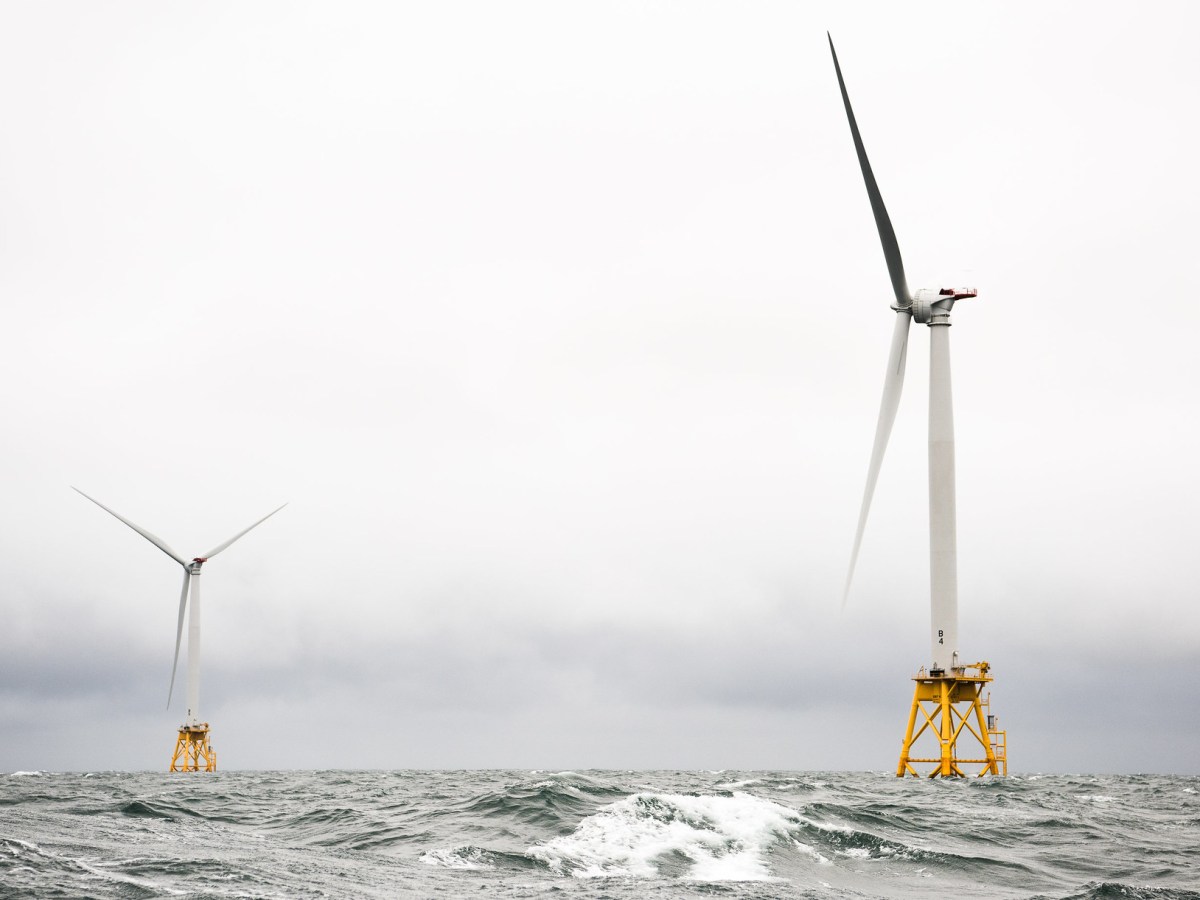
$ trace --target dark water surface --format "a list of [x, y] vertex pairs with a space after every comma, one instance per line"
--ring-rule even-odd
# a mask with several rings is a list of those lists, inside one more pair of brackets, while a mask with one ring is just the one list
[[899, 780], [882, 773], [414, 771], [332, 772], [224, 772], [211, 775], [14, 773], [0, 776], [0, 896], [29, 898], [326, 897], [694, 898], [1140, 898], [1200, 900], [1200, 778], [1157, 776], [1033, 776], [953, 781]]

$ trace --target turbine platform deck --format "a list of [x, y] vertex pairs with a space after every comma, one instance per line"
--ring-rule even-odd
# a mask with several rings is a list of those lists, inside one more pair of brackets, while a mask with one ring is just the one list
[[[989, 664], [985, 661], [953, 669], [949, 672], [922, 669], [912, 680], [916, 683], [905, 736], [896, 773], [898, 777], [921, 775], [914, 764], [934, 764], [926, 774], [929, 778], [966, 776], [965, 766], [983, 765], [976, 775], [1007, 775], [1007, 733], [999, 729], [997, 717], [990, 714], [990, 692], [984, 697], [984, 686], [992, 681]], [[914, 746], [927, 732], [933, 740], [925, 743], [936, 748], [938, 756], [915, 756]], [[972, 755], [958, 756], [960, 738], [969, 746]]]
[[180, 725], [177, 741], [170, 765], [169, 772], [216, 772], [216, 754], [209, 741], [209, 723], [200, 723], [195, 725]]

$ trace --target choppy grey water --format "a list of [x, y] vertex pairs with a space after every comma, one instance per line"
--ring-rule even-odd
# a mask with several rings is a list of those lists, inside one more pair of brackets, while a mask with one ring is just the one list
[[379, 772], [330, 771], [195, 775], [14, 773], [0, 777], [0, 891], [4, 897], [152, 898], [157, 897], [459, 897], [666, 898], [1142, 898], [1200, 900], [1200, 778], [1156, 776], [1032, 776], [954, 781], [898, 780], [884, 773], [417, 771]]

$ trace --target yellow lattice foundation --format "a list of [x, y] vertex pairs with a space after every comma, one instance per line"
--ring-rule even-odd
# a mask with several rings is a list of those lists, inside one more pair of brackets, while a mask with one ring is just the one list
[[[964, 767], [981, 764], [983, 768], [975, 774], [1007, 775], [1006, 732], [998, 729], [996, 716], [990, 716], [990, 693], [984, 700], [983, 687], [992, 680], [987, 662], [980, 662], [944, 673], [939, 670], [923, 671], [913, 678], [916, 686], [896, 775], [920, 776], [915, 764], [934, 764], [927, 777], [965, 776]], [[914, 756], [914, 745], [927, 734], [925, 745], [936, 749], [938, 756]], [[958, 756], [960, 738], [967, 746], [969, 755]], [[985, 704], [989, 713], [985, 715]]]
[[216, 772], [216, 755], [209, 741], [209, 727], [208, 722], [191, 726], [181, 726], [179, 732], [169, 771], [174, 772], [202, 771], [209, 772]]

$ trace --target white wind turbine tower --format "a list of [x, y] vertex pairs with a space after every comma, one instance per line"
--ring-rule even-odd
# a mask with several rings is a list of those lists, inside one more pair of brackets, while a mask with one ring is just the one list
[[[168, 707], [172, 695], [182, 637], [185, 612], [188, 610], [188, 636], [187, 717], [180, 730], [169, 771], [216, 771], [216, 756], [209, 742], [209, 725], [199, 721], [198, 710], [201, 638], [200, 576], [203, 565], [288, 504], [284, 504], [208, 552], [189, 561], [183, 558], [160, 538], [125, 518], [77, 488], [73, 489], [144, 537], [181, 566], [184, 571], [178, 614], [177, 635], [168, 696]], [[190, 612], [188, 608], [189, 597], [191, 602]]]
[[[830, 35], [829, 44], [852, 137], [887, 264], [894, 295], [895, 323], [875, 438], [842, 602], [844, 607], [849, 592], [878, 475], [896, 415], [904, 379], [909, 329], [913, 321], [930, 326], [929, 420], [929, 508], [931, 612], [931, 666], [919, 672], [896, 775], [918, 774], [913, 763], [936, 763], [929, 776], [963, 775], [962, 766], [971, 763], [985, 764], [980, 774], [1007, 772], [1006, 734], [996, 728], [995, 717], [983, 715], [983, 686], [991, 681], [988, 662], [966, 664], [959, 658], [954, 435], [949, 344], [950, 313], [958, 300], [977, 296], [975, 288], [925, 288], [909, 293], [898, 243], [863, 144]], [[975, 736], [984, 758], [970, 759], [957, 756], [956, 741], [965, 731]], [[913, 744], [927, 731], [938, 739], [938, 757], [919, 758], [912, 755]], [[919, 715], [924, 718], [914, 734]]]

